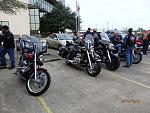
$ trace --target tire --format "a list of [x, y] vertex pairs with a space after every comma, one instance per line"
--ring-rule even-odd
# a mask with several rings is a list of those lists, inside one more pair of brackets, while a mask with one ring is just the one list
[[107, 63], [106, 64], [107, 69], [113, 71], [117, 70], [120, 66], [120, 58], [118, 56], [112, 55], [111, 60], [113, 61], [110, 63], [111, 62]]
[[48, 48], [52, 48], [49, 44], [48, 42], [46, 43]]
[[[89, 62], [86, 67], [87, 72], [89, 76], [94, 77], [96, 77], [101, 71], [101, 66], [99, 62], [93, 62], [92, 64], [95, 68], [94, 67], [91, 71], [90, 66]], [[93, 72], [92, 73], [92, 71], [93, 71]]]
[[72, 65], [70, 64], [72, 63], [66, 60], [66, 64], [68, 65]]
[[[33, 90], [31, 90], [29, 84], [30, 80], [34, 78], [34, 73], [33, 71], [27, 79], [26, 82], [26, 88], [29, 94], [33, 96], [39, 96], [46, 92], [47, 91], [49, 87], [51, 82], [51, 78], [49, 73], [45, 70], [43, 69], [39, 69], [41, 70], [37, 70], [37, 72], [41, 72], [45, 73], [45, 74], [47, 78], [47, 82], [45, 86], [41, 91], [37, 92], [32, 91], [36, 88], [33, 88]], [[34, 83], [35, 85], [35, 82]]]
[[62, 46], [60, 45], [58, 45], [58, 52], [60, 50]]
[[135, 58], [133, 55], [133, 61], [132, 62], [133, 64], [137, 64], [141, 62], [142, 60], [142, 54], [140, 53], [135, 53]]

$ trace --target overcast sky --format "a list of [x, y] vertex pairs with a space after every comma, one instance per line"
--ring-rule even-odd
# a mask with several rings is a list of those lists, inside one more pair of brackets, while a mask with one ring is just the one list
[[[78, 1], [80, 5], [80, 13], [82, 21], [82, 29], [87, 29], [88, 27], [95, 28], [107, 28], [107, 22], [110, 29], [113, 28], [121, 29], [124, 27], [131, 27], [135, 29], [139, 27], [141, 27], [145, 29], [150, 29], [150, 0], [78, 0]], [[76, 0], [66, 0], [66, 6], [70, 6], [70, 7], [74, 12], [76, 9]]]

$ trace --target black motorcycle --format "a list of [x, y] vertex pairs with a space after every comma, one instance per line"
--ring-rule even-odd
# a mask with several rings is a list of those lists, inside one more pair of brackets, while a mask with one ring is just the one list
[[[133, 53], [133, 57], [132, 62], [133, 64], [137, 64], [141, 62], [142, 60], [142, 53], [140, 49], [135, 47], [132, 52]], [[125, 56], [125, 49], [123, 47], [122, 50], [120, 54], [120, 58], [123, 58], [124, 60]]]
[[90, 40], [86, 40], [84, 45], [83, 42], [80, 46], [80, 44], [74, 44], [69, 42], [65, 42], [67, 43], [66, 46], [61, 48], [59, 52], [59, 55], [64, 58], [66, 59], [66, 64], [70, 65], [71, 64], [72, 64], [79, 67], [86, 67], [87, 73], [90, 75], [88, 76], [96, 77], [101, 71], [100, 59], [98, 59], [98, 55], [94, 52], [94, 48], [92, 43]]
[[117, 70], [120, 66], [120, 58], [116, 55], [113, 53], [116, 49], [115, 48], [113, 44], [109, 42], [111, 41], [109, 39], [107, 35], [108, 34], [106, 34], [102, 32], [101, 35], [102, 40], [97, 39], [96, 41], [95, 39], [95, 52], [100, 56], [101, 62], [106, 64], [107, 69], [112, 70], [110, 71], [114, 71]]
[[26, 80], [26, 88], [30, 95], [37, 96], [41, 95], [47, 91], [49, 87], [51, 82], [51, 78], [50, 75], [46, 69], [40, 67], [43, 65], [43, 54], [42, 52], [38, 52], [38, 48], [37, 50], [36, 45], [30, 42], [24, 41], [23, 47], [19, 61], [19, 63], [16, 72], [17, 75], [20, 75], [21, 78], [25, 80]]

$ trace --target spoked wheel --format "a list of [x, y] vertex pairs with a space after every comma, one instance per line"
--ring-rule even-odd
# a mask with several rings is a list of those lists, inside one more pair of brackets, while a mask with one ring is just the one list
[[49, 87], [51, 82], [51, 78], [48, 72], [44, 70], [37, 70], [37, 78], [35, 81], [35, 76], [34, 72], [29, 76], [26, 82], [26, 88], [30, 95], [37, 96], [41, 95], [46, 92]]
[[101, 71], [101, 66], [99, 62], [92, 62], [91, 64], [91, 68], [89, 62], [86, 67], [87, 73], [90, 75], [88, 76], [96, 77]]
[[140, 53], [134, 53], [133, 58], [132, 64], [133, 62], [133, 64], [137, 64], [141, 62], [142, 60], [142, 54]]

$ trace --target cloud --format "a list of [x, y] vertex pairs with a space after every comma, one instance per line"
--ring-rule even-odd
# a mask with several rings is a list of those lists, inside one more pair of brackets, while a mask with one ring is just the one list
[[[149, 23], [150, 17], [150, 13], [149, 15], [150, 7], [149, 8], [150, 1], [148, 0], [93, 0], [89, 1], [85, 0], [78, 0], [80, 4], [80, 14], [83, 22], [82, 24], [82, 28], [85, 29], [88, 27], [97, 27], [102, 28], [107, 27], [107, 21], [109, 24], [109, 28], [113, 28], [112, 27], [116, 28], [121, 29], [124, 27], [132, 27], [135, 29], [137, 29], [139, 27], [141, 27], [145, 29], [149, 29], [150, 27], [150, 21]], [[66, 0], [67, 4], [69, 4], [71, 8], [75, 11], [75, 0]]]

